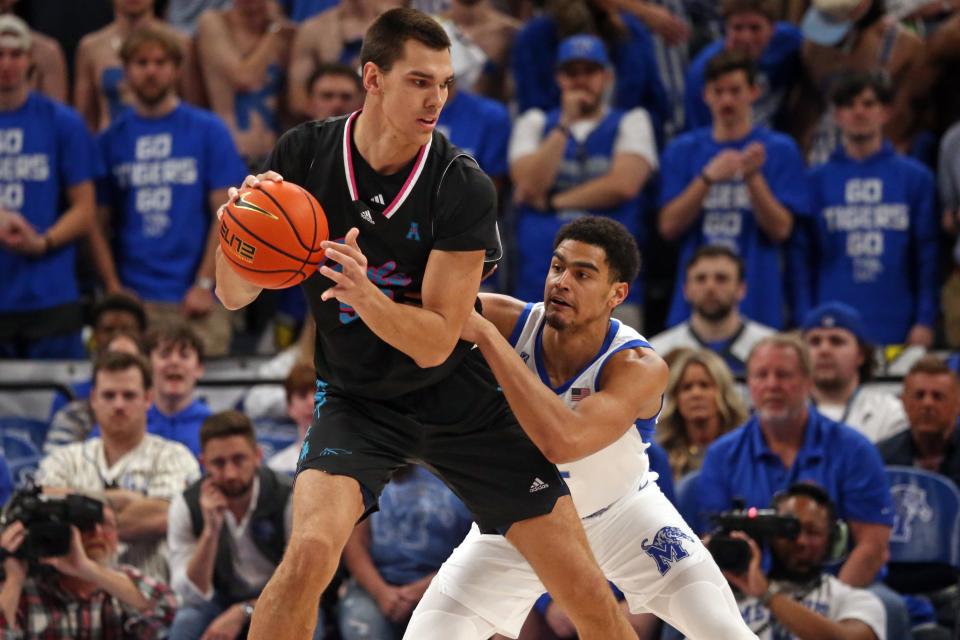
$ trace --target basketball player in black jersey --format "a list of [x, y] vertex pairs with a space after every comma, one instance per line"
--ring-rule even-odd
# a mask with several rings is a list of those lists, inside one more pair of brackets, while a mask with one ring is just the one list
[[[447, 35], [434, 20], [412, 9], [394, 9], [383, 14], [367, 32], [361, 53], [363, 81], [367, 94], [362, 111], [348, 117], [304, 124], [283, 135], [268, 161], [268, 172], [245, 180], [246, 187], [266, 179], [288, 179], [310, 190], [326, 210], [332, 240], [323, 244], [328, 262], [303, 283], [317, 326], [316, 366], [319, 378], [328, 385], [302, 449], [294, 494], [293, 531], [283, 560], [255, 606], [250, 638], [308, 638], [319, 597], [336, 569], [340, 554], [355, 523], [376, 509], [378, 495], [394, 471], [410, 460], [432, 469], [463, 499], [484, 532], [505, 535], [522, 553], [586, 639], [635, 638], [596, 565], [562, 478], [522, 432], [480, 353], [458, 337], [475, 303], [486, 253], [497, 249], [495, 188], [474, 162], [434, 130], [453, 78]], [[217, 253], [217, 295], [228, 308], [237, 309], [255, 300], [261, 289], [243, 280]]]

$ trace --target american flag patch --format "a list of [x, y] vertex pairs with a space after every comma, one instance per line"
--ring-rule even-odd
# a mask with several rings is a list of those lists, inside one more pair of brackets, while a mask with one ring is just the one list
[[589, 396], [591, 394], [591, 390], [588, 388], [571, 388], [571, 400], [574, 402], [578, 402]]

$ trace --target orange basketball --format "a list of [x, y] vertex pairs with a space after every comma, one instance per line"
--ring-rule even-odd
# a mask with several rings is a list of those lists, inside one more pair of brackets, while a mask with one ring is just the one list
[[225, 207], [219, 226], [219, 240], [223, 255], [244, 279], [263, 288], [280, 289], [297, 285], [314, 272], [323, 259], [320, 243], [328, 239], [328, 226], [325, 213], [315, 198], [305, 189], [289, 181], [276, 182], [265, 179], [257, 187], [242, 190], [238, 198]]

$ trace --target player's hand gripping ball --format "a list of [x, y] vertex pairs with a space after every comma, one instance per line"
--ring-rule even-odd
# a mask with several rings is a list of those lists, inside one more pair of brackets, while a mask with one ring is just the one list
[[232, 267], [246, 280], [262, 288], [281, 289], [297, 285], [313, 273], [324, 258], [320, 243], [328, 239], [328, 225], [325, 213], [315, 198], [306, 189], [287, 181], [262, 180], [256, 187], [242, 189], [237, 197], [224, 207], [219, 226], [219, 240], [222, 253]]

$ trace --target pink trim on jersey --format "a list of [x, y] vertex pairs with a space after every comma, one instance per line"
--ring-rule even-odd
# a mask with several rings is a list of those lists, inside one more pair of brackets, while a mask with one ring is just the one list
[[[400, 190], [393, 200], [383, 211], [383, 216], [389, 219], [403, 204], [412, 191], [418, 180], [426, 163], [426, 159], [432, 144], [432, 135], [430, 140], [420, 148], [414, 166]], [[351, 134], [353, 122], [361, 111], [356, 111], [349, 116], [345, 125], [343, 141], [344, 170], [351, 199], [355, 201], [359, 200], [352, 158]]]

